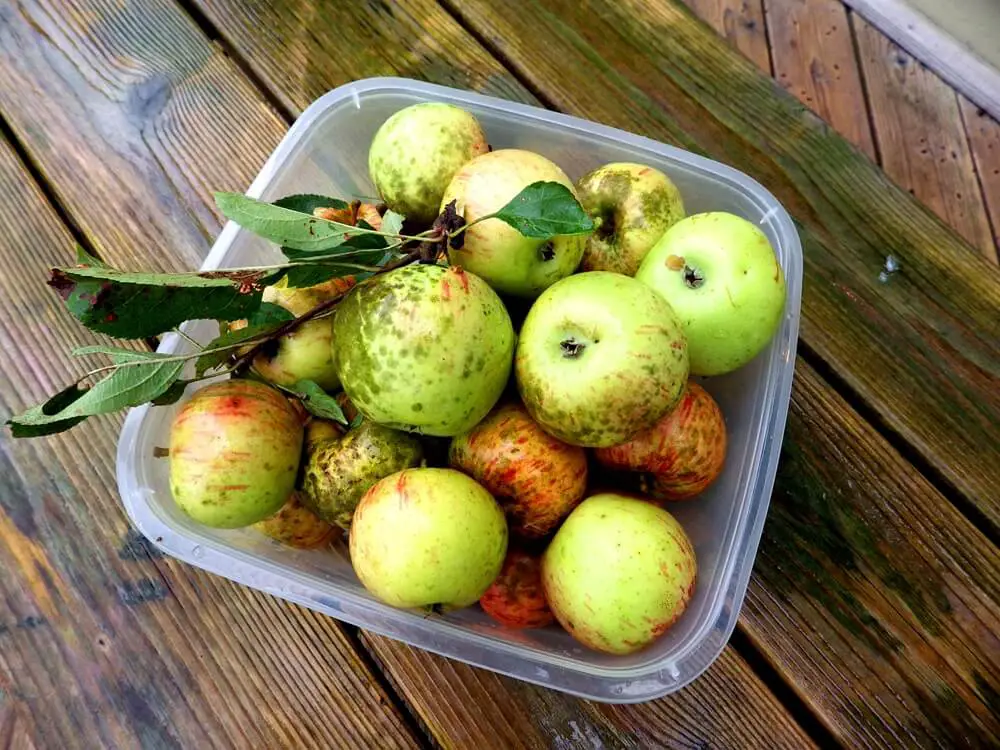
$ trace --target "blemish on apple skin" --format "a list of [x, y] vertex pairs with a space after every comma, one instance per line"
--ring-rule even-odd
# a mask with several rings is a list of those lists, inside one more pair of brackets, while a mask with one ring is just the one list
[[680, 271], [684, 269], [685, 265], [685, 258], [671, 254], [665, 260], [665, 264], [668, 269], [674, 271]]

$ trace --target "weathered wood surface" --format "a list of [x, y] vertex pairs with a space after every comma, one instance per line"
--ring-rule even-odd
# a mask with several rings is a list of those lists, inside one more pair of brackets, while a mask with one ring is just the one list
[[[120, 504], [113, 466], [120, 418], [102, 418], [80, 425], [64, 435], [28, 441], [14, 441], [5, 429], [0, 435], [0, 722], [11, 739], [4, 747], [23, 747], [29, 740], [40, 748], [151, 747], [328, 747], [332, 745], [412, 747], [420, 744], [337, 622], [164, 558], [130, 528]], [[67, 315], [57, 295], [45, 283], [47, 266], [73, 263], [73, 240], [6, 142], [0, 140], [0, 252], [6, 271], [0, 275], [0, 344], [6, 354], [0, 361], [0, 421], [42, 399], [86, 372], [85, 362], [66, 356], [70, 349], [96, 340]]]
[[566, 748], [708, 748], [809, 748], [814, 744], [793, 721], [735, 651], [728, 647], [704, 675], [678, 694], [640, 705], [606, 705], [574, 699], [518, 681], [451, 661], [380, 636], [365, 634], [362, 638], [401, 696], [418, 712], [432, 738], [446, 748]]
[[762, 73], [768, 75], [772, 75], [772, 64], [765, 21], [765, 9], [763, 0], [684, 0], [684, 4], [696, 15], [718, 31], [729, 43], [734, 48], [754, 63]]
[[[697, 147], [758, 177], [803, 224], [806, 272], [801, 341], [850, 389], [879, 423], [916, 452], [931, 470], [973, 507], [995, 534], [1000, 528], [1000, 441], [993, 426], [1000, 421], [1000, 368], [996, 343], [1000, 336], [1000, 273], [978, 256], [946, 225], [897, 187], [864, 156], [790, 97], [776, 95], [774, 82], [763, 78], [709, 29], [691, 21], [689, 13], [675, 2], [523, 2], [497, 5], [473, 0], [453, 9], [484, 38], [496, 40], [499, 54], [551, 103], [564, 110], [661, 139]], [[883, 284], [879, 274], [888, 254], [900, 261], [903, 270]]]
[[961, 95], [959, 99], [965, 126], [984, 199], [990, 219], [998, 255], [1000, 259], [1000, 124], [986, 112], [973, 104]]
[[872, 118], [883, 169], [895, 182], [908, 189], [958, 232], [988, 259], [996, 262], [997, 252], [956, 93], [937, 76], [860, 17], [854, 16], [858, 49], [870, 97]]
[[846, 8], [839, 0], [765, 0], [766, 21], [774, 68], [773, 74], [778, 83], [826, 121], [840, 134], [871, 158], [875, 158], [871, 128]]

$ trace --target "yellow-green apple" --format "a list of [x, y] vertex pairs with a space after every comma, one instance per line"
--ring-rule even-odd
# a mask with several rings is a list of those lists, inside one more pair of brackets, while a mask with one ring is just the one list
[[635, 277], [656, 290], [671, 304], [682, 323], [688, 343], [692, 374], [707, 376], [724, 374], [744, 366], [768, 345], [780, 325], [786, 297], [785, 276], [775, 253], [765, 234], [750, 221], [726, 212], [709, 212], [690, 216], [678, 222], [664, 234], [645, 258]]
[[477, 119], [469, 112], [450, 104], [438, 102], [428, 102], [408, 106], [389, 117], [376, 132], [369, 150], [369, 173], [379, 195], [389, 208], [420, 224], [429, 224], [437, 216], [443, 192], [454, 174], [464, 163], [488, 150], [486, 137]]
[[364, 496], [356, 509], [349, 538], [351, 559], [355, 571], [365, 588], [384, 603], [403, 608], [429, 608], [440, 611], [462, 608], [476, 603], [499, 573], [506, 554], [508, 531], [502, 510], [486, 489], [461, 472], [444, 468], [417, 468], [404, 470], [380, 480]]
[[469, 430], [487, 414], [501, 396], [510, 374], [514, 344], [512, 323], [501, 300], [485, 281], [461, 268], [419, 264], [380, 274], [361, 283], [339, 304], [334, 323], [334, 342], [340, 342], [335, 358], [338, 375], [352, 404], [368, 419], [389, 427], [448, 438]]
[[300, 461], [304, 429], [302, 416], [278, 391], [261, 382], [244, 379], [231, 379], [201, 388], [185, 403], [172, 422], [170, 437], [170, 484], [173, 497], [179, 508], [195, 520], [212, 527], [234, 528], [252, 525], [278, 512], [292, 493]]
[[526, 550], [510, 547], [500, 573], [480, 599], [480, 605], [486, 614], [503, 625], [513, 628], [544, 628], [555, 620], [545, 598], [541, 578], [540, 558]]
[[[514, 296], [533, 297], [558, 280], [574, 272], [583, 254], [585, 235], [561, 235], [548, 240], [525, 236], [496, 217], [479, 222], [465, 230], [462, 247], [450, 251], [450, 261], [480, 276], [499, 292]], [[442, 210], [454, 199], [457, 212], [469, 224], [500, 210], [532, 183], [544, 181], [560, 183], [574, 193], [573, 184], [559, 166], [535, 152], [518, 149], [501, 149], [480, 156], [470, 161], [455, 173], [442, 198]]]
[[[300, 380], [312, 380], [325, 390], [335, 390], [339, 385], [332, 357], [332, 324], [330, 318], [318, 318], [304, 323], [267, 346], [253, 360], [252, 367], [260, 376], [277, 385], [290, 386]], [[284, 280], [275, 285], [266, 287], [262, 296], [263, 301], [279, 305], [298, 317], [330, 298], [346, 291], [354, 284], [352, 277], [331, 280], [311, 287], [297, 288], [286, 287]]]
[[586, 498], [567, 518], [544, 553], [542, 565], [542, 578], [546, 598], [557, 620], [576, 640], [593, 649], [614, 654], [628, 654], [644, 648], [668, 630], [686, 609], [695, 588], [697, 568], [694, 550], [683, 528], [669, 512], [649, 501], [607, 492]]
[[326, 546], [337, 534], [337, 528], [321, 519], [300, 503], [298, 493], [293, 493], [283, 507], [275, 514], [254, 524], [254, 528], [269, 537], [281, 543], [295, 548], [308, 549]]
[[403, 469], [419, 466], [423, 457], [421, 442], [416, 436], [383, 426], [369, 420], [365, 420], [342, 438], [326, 441], [308, 453], [302, 476], [301, 498], [304, 505], [319, 517], [348, 531], [355, 509], [363, 494], [380, 479]]
[[578, 180], [576, 187], [581, 204], [594, 221], [596, 229], [587, 239], [581, 267], [585, 271], [603, 270], [634, 276], [645, 256], [665, 231], [685, 215], [681, 193], [673, 182], [661, 171], [646, 165], [628, 162], [616, 162], [601, 166]]
[[624, 443], [612, 447], [597, 449], [594, 453], [596, 460], [609, 468], [640, 473], [643, 491], [656, 499], [683, 500], [697, 496], [716, 480], [724, 468], [727, 444], [726, 424], [718, 404], [704, 388], [692, 381], [688, 385], [677, 406], [666, 414], [652, 427], [640, 433]]
[[652, 289], [630, 277], [609, 272], [583, 272], [556, 283], [538, 298], [522, 324], [515, 360], [517, 386], [527, 410], [543, 429], [564, 442], [585, 447], [604, 447], [620, 443], [655, 424], [678, 400], [688, 377], [687, 347], [680, 325], [669, 304]]
[[545, 432], [530, 416], [521, 403], [502, 403], [470, 431], [454, 438], [450, 446], [449, 459], [451, 466], [465, 472], [482, 484], [500, 503], [507, 514], [512, 533], [527, 538], [538, 538], [548, 535], [583, 497], [587, 487], [587, 459], [583, 448], [566, 444]]

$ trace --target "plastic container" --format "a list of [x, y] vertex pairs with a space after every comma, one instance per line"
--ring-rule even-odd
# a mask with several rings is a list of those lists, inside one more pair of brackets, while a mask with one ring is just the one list
[[[790, 395], [799, 320], [802, 266], [800, 242], [790, 217], [773, 196], [746, 175], [714, 161], [642, 137], [545, 110], [407, 79], [375, 78], [350, 83], [319, 98], [298, 119], [246, 192], [269, 201], [291, 193], [318, 193], [339, 196], [372, 196], [373, 192], [367, 173], [367, 150], [375, 130], [390, 114], [417, 101], [448, 101], [472, 111], [482, 123], [494, 148], [521, 147], [549, 156], [574, 180], [601, 163], [625, 160], [641, 162], [664, 170], [681, 189], [688, 213], [716, 209], [733, 212], [759, 224], [772, 243], [787, 277], [787, 308], [781, 327], [769, 348], [739, 372], [703, 382], [720, 404], [728, 422], [730, 450], [724, 474], [700, 499], [671, 508], [694, 541], [699, 565], [699, 582], [690, 607], [670, 631], [642, 652], [624, 657], [605, 655], [581, 647], [561, 630], [513, 631], [494, 624], [476, 607], [443, 616], [428, 616], [387, 606], [370, 597], [355, 578], [346, 555], [284, 548], [252, 530], [218, 531], [196, 525], [177, 509], [168, 486], [168, 460], [155, 457], [154, 449], [168, 445], [169, 426], [178, 406], [134, 408], [126, 419], [118, 445], [117, 470], [120, 492], [133, 524], [163, 552], [214, 573], [418, 647], [531, 682], [603, 702], [640, 702], [675, 692], [703, 672], [721, 652], [735, 625], [759, 542], [775, 476]], [[277, 248], [230, 223], [224, 228], [204, 264], [205, 269], [261, 264], [280, 258]], [[216, 333], [213, 322], [186, 325], [185, 332], [204, 343]], [[191, 345], [174, 334], [165, 337], [159, 352], [189, 351]]]

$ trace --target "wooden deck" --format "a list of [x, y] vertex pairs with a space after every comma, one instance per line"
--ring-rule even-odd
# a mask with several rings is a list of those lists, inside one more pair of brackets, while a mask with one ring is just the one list
[[[22, 411], [86, 370], [64, 352], [95, 339], [69, 318], [45, 281], [48, 266], [71, 262], [74, 240], [111, 264], [127, 268], [189, 269], [201, 263], [221, 225], [211, 192], [245, 189], [297, 114], [317, 96], [349, 80], [378, 75], [409, 76], [546, 106], [709, 154], [755, 176], [781, 200], [798, 221], [806, 257], [800, 352], [778, 480], [740, 625], [720, 659], [701, 678], [671, 697], [631, 707], [593, 704], [421, 652], [164, 558], [130, 528], [117, 495], [113, 462], [120, 417], [95, 419], [61, 436], [23, 442], [0, 432], [0, 747], [534, 747], [989, 747], [1000, 737], [1000, 177], [1000, 126], [837, 0], [516, 0], [321, 2], [309, 0], [0, 0], [0, 260], [0, 418]], [[889, 255], [901, 270], [880, 280]]]

